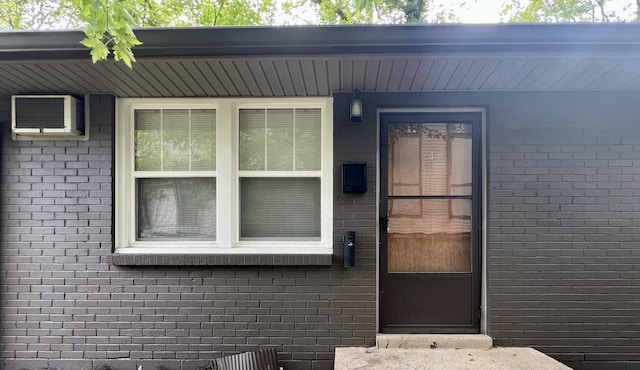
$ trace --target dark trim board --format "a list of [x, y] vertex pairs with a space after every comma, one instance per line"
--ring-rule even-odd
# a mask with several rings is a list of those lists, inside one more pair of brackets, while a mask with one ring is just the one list
[[323, 255], [262, 254], [166, 254], [157, 253], [153, 254], [114, 254], [109, 257], [109, 263], [113, 265], [124, 266], [328, 266], [332, 265], [332, 260], [333, 256], [329, 254]]
[[[640, 24], [628, 23], [620, 24], [508, 24], [486, 25], [407, 25], [303, 26], [268, 27], [260, 26], [197, 28], [144, 28], [135, 30], [137, 37], [144, 43], [134, 49], [137, 58], [226, 56], [303, 55], [331, 55], [425, 53], [476, 53], [525, 52], [538, 53], [551, 52], [568, 53], [621, 52], [627, 54], [640, 52]], [[76, 30], [67, 31], [28, 31], [0, 33], [0, 55], [3, 60], [37, 59], [62, 60], [90, 58], [88, 50], [78, 42], [84, 38], [83, 32]]]

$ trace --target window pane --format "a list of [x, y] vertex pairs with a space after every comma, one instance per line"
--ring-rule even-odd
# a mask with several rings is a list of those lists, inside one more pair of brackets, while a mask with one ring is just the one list
[[216, 133], [216, 110], [163, 109], [161, 110], [135, 110], [136, 171], [215, 171]]
[[321, 109], [296, 109], [295, 113], [296, 117], [295, 132], [295, 170], [302, 171], [308, 171], [321, 170]]
[[189, 166], [189, 110], [163, 110], [163, 139], [163, 171], [189, 171]]
[[264, 240], [301, 240], [320, 240], [320, 178], [240, 178], [241, 215], [241, 240], [259, 239]]
[[142, 178], [137, 180], [137, 240], [215, 240], [216, 234], [216, 178]]
[[292, 109], [271, 109], [267, 111], [267, 170], [272, 171], [289, 171], [293, 170], [293, 123], [294, 115]]
[[216, 170], [216, 110], [191, 110], [191, 170], [196, 171], [212, 171]]
[[135, 110], [135, 170], [140, 171], [157, 171], [161, 170], [161, 118], [160, 110]]
[[239, 166], [240, 170], [255, 170], [253, 171], [265, 170], [265, 109], [260, 109], [254, 110], [242, 109], [239, 113], [239, 129], [240, 161]]
[[451, 134], [450, 144], [450, 168], [449, 172], [450, 194], [455, 195], [472, 195], [472, 139], [470, 134]]
[[321, 109], [260, 109], [256, 110], [242, 109], [240, 113], [240, 170], [247, 171], [321, 171]]

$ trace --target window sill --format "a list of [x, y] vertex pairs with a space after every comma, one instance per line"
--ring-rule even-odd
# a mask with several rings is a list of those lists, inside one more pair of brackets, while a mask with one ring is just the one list
[[330, 266], [332, 263], [332, 255], [328, 253], [326, 254], [188, 254], [166, 253], [149, 253], [141, 254], [119, 253], [113, 253], [109, 258], [109, 264], [121, 266]]

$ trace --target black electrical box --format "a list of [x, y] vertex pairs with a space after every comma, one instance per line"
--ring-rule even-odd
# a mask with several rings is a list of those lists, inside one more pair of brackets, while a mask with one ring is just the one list
[[348, 231], [343, 235], [344, 257], [344, 267], [355, 267], [355, 259], [356, 237], [356, 231]]
[[367, 191], [367, 177], [366, 162], [347, 162], [342, 164], [342, 189], [343, 193], [363, 193]]

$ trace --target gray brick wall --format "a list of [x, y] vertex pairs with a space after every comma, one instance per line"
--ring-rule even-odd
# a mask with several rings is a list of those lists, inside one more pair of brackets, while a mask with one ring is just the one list
[[497, 344], [505, 346], [533, 346], [577, 368], [592, 369], [638, 368], [640, 364], [640, 186], [640, 122], [634, 108], [605, 99], [606, 103], [569, 105], [568, 109], [580, 109], [582, 118], [571, 121], [562, 121], [552, 115], [538, 122], [515, 123], [491, 126], [490, 217], [491, 256], [490, 260], [491, 328]]
[[[364, 137], [359, 127], [346, 126], [341, 116], [335, 122], [336, 151], [335, 226], [336, 253], [333, 266], [110, 266], [112, 222], [112, 179], [113, 97], [101, 96], [92, 99], [91, 140], [87, 142], [63, 141], [11, 142], [4, 127], [2, 174], [2, 262], [0, 272], [3, 310], [1, 351], [7, 369], [69, 366], [80, 370], [82, 364], [97, 365], [106, 362], [114, 369], [133, 369], [135, 364], [154, 366], [161, 364], [169, 369], [192, 368], [212, 358], [237, 352], [276, 348], [286, 369], [331, 369], [335, 346], [369, 346], [375, 343], [375, 192], [355, 196], [341, 194], [339, 165], [344, 160], [367, 160], [370, 165], [370, 189], [375, 187], [375, 126]], [[357, 268], [342, 268], [341, 235], [346, 229], [358, 232]], [[8, 101], [5, 97], [0, 105], [1, 122], [8, 118]], [[344, 143], [357, 139], [363, 144], [355, 148]]]
[[[61, 370], [109, 362], [113, 369], [129, 370], [136, 364], [188, 369], [219, 355], [262, 348], [277, 348], [287, 369], [329, 369], [335, 346], [373, 346], [376, 328], [376, 199], [376, 106], [486, 106], [489, 114], [490, 175], [489, 238], [489, 332], [499, 345], [534, 346], [580, 369], [631, 369], [639, 365], [640, 307], [639, 197], [640, 131], [640, 95], [628, 93], [557, 93], [489, 93], [365, 94], [365, 121], [359, 125], [347, 123], [350, 94], [337, 94], [334, 109], [334, 238], [336, 247], [333, 266], [117, 266], [108, 263], [111, 247], [113, 98], [106, 96], [94, 97], [90, 142], [55, 141], [15, 142], [8, 140], [8, 98], [0, 98], [0, 122], [4, 122], [2, 147], [1, 216], [2, 226], [0, 284], [2, 315], [2, 355], [6, 369], [56, 367]], [[341, 194], [339, 165], [344, 161], [368, 161], [369, 191], [364, 195]], [[342, 268], [341, 235], [348, 230], [358, 231], [357, 268]]]

